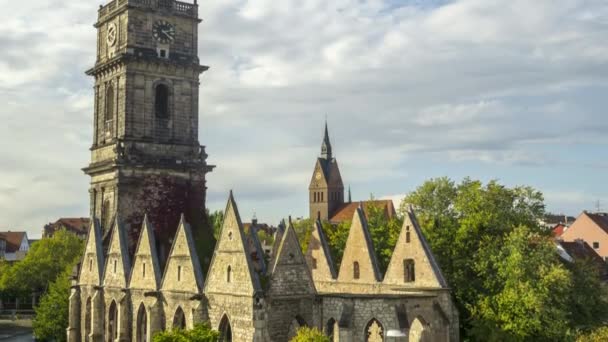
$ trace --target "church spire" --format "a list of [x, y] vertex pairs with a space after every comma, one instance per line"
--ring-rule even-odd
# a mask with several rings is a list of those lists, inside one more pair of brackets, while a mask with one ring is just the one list
[[326, 119], [325, 126], [324, 138], [323, 140], [321, 150], [321, 157], [325, 159], [330, 160], [332, 159], [332, 149], [329, 137], [327, 121]]

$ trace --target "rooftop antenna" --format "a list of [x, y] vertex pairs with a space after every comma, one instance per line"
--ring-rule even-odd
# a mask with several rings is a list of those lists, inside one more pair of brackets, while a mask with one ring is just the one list
[[595, 204], [596, 206], [596, 212], [599, 213], [601, 212], [601, 201], [598, 199]]

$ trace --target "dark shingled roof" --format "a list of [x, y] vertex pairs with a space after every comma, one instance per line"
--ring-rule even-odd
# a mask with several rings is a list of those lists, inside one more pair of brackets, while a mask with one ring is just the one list
[[602, 213], [584, 213], [595, 223], [603, 230], [607, 233], [608, 233], [608, 214]]

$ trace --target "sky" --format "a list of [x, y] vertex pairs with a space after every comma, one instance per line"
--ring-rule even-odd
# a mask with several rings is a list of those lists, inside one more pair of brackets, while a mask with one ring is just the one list
[[[284, 217], [308, 215], [308, 187], [327, 117], [334, 152], [345, 184], [351, 186], [355, 201], [376, 197], [400, 198], [430, 178], [446, 176], [458, 181], [467, 176], [485, 181], [496, 179], [509, 186], [531, 185], [544, 193], [548, 211], [577, 215], [583, 210], [608, 209], [608, 117], [606, 110], [608, 87], [608, 3], [604, 0], [461, 0], [455, 1], [409, 0], [200, 0], [199, 55], [202, 64], [212, 67], [201, 77], [199, 141], [207, 146], [208, 162], [218, 166], [208, 177], [208, 207], [212, 210], [224, 208], [230, 188], [234, 191], [244, 222], [255, 214], [260, 221], [274, 223]], [[40, 235], [43, 225], [62, 217], [88, 216], [88, 177], [80, 170], [89, 163], [92, 139], [93, 79], [83, 73], [95, 63], [96, 11], [103, 2], [56, 0], [0, 1], [0, 120], [0, 230], [26, 230], [32, 238]]]

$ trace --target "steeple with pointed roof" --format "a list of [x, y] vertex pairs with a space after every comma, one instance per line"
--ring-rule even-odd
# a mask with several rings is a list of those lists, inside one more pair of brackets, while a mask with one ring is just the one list
[[328, 130], [328, 125], [326, 120], [325, 125], [325, 129], [324, 136], [321, 148], [321, 158], [331, 161], [333, 157], [332, 156], [332, 147], [330, 141]]
[[319, 215], [322, 220], [328, 220], [339, 207], [344, 204], [344, 188], [337, 161], [333, 155], [332, 147], [330, 142], [328, 126], [326, 121], [324, 135], [321, 148], [321, 154], [318, 158], [315, 166], [309, 188], [309, 196], [310, 218], [315, 220]]

